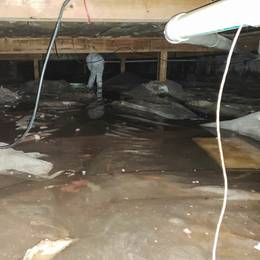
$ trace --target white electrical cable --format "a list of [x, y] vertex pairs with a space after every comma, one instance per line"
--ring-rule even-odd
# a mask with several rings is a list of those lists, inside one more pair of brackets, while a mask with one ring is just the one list
[[223, 221], [224, 215], [226, 210], [228, 194], [228, 181], [226, 169], [224, 156], [222, 142], [221, 138], [220, 121], [220, 114], [222, 98], [224, 88], [231, 61], [232, 56], [239, 36], [244, 25], [240, 25], [239, 29], [237, 31], [232, 43], [228, 56], [225, 69], [221, 83], [219, 91], [217, 104], [216, 115], [216, 126], [218, 145], [220, 157], [223, 176], [224, 182], [224, 195], [222, 207], [217, 226], [215, 234], [212, 252], [212, 260], [216, 260], [217, 246], [219, 238], [220, 233], [220, 229]]

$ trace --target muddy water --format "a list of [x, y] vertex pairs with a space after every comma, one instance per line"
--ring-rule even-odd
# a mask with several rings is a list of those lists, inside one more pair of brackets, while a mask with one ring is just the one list
[[[55, 135], [36, 143], [27, 142], [17, 147], [24, 151], [37, 151], [48, 155], [47, 160], [54, 163], [54, 172], [62, 170], [69, 172], [49, 181], [36, 181], [16, 176], [0, 176], [0, 203], [1, 207], [0, 220], [0, 242], [1, 246], [0, 259], [22, 259], [25, 251], [44, 239], [58, 240], [68, 237], [78, 239], [73, 245], [57, 255], [55, 259], [104, 259], [113, 260], [152, 259], [156, 260], [185, 259], [210, 259], [211, 249], [214, 231], [221, 204], [221, 194], [216, 187], [222, 185], [221, 173], [217, 164], [191, 140], [195, 137], [210, 136], [207, 132], [195, 125], [183, 125], [179, 123], [167, 128], [122, 121], [118, 118], [108, 118], [98, 121], [84, 121], [83, 115], [58, 120], [55, 126], [60, 129]], [[259, 259], [259, 252], [254, 247], [260, 239], [260, 219], [259, 192], [260, 173], [255, 172], [233, 172], [229, 174], [233, 198], [230, 202], [222, 230], [221, 240], [219, 246], [219, 259]], [[12, 126], [1, 127], [1, 136], [9, 134]]]

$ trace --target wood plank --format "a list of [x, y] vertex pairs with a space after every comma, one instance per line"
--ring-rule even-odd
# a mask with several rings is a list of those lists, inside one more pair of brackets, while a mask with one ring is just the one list
[[[223, 147], [225, 159], [226, 167], [229, 169], [260, 169], [260, 150], [254, 146], [241, 139], [237, 138], [227, 138], [223, 140]], [[194, 138], [193, 140], [203, 149], [220, 165], [219, 152], [216, 138]]]
[[37, 54], [33, 55], [35, 54], [22, 54], [24, 55], [18, 54], [0, 54], [0, 60], [4, 60], [8, 61], [13, 60], [19, 61], [20, 60], [27, 60], [42, 59], [42, 55]]
[[124, 74], [126, 71], [126, 60], [125, 56], [121, 55], [120, 60], [120, 70], [121, 74]]
[[[56, 41], [57, 49], [59, 53], [78, 53], [76, 54], [97, 52], [102, 53], [111, 53], [158, 52], [162, 51], [175, 52], [212, 52], [215, 50], [206, 47], [184, 44], [174, 45], [169, 43], [163, 38], [130, 38], [126, 37], [112, 38], [93, 38], [79, 37], [75, 38], [71, 37], [59, 37]], [[45, 54], [49, 43], [49, 38], [0, 38], [0, 54]]]
[[39, 80], [40, 76], [39, 59], [38, 61], [38, 59], [34, 59], [34, 78], [35, 80]]
[[159, 76], [158, 80], [161, 81], [166, 81], [167, 77], [167, 66], [168, 52], [166, 51], [162, 51], [161, 53], [160, 51], [159, 64]]
[[[93, 22], [100, 21], [106, 22], [109, 21], [120, 21], [125, 22], [129, 21], [138, 22], [164, 22], [171, 18], [172, 16], [182, 12], [186, 12], [212, 2], [211, 0], [191, 0], [187, 1], [179, 0], [142, 0], [144, 1], [136, 0], [96, 0], [94, 1], [87, 1], [88, 3], [89, 14]], [[0, 0], [0, 20], [34, 20], [45, 20], [43, 21], [55, 20], [58, 14], [59, 9], [64, 0], [26, 0], [28, 1], [20, 0]], [[71, 0], [64, 15], [64, 21], [86, 21], [87, 19], [83, 0]]]

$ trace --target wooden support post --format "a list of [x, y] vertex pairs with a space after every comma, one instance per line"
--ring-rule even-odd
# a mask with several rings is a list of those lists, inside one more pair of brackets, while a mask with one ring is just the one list
[[121, 66], [120, 68], [121, 74], [124, 74], [126, 70], [126, 59], [123, 55], [121, 58], [121, 64], [120, 62]]
[[38, 59], [34, 59], [34, 78], [35, 80], [39, 80], [40, 76], [39, 64], [39, 60]]
[[158, 80], [161, 81], [165, 81], [167, 78], [167, 66], [168, 52], [166, 51], [161, 51], [159, 57], [160, 55], [159, 59], [159, 63], [158, 61], [159, 66], [158, 71]]

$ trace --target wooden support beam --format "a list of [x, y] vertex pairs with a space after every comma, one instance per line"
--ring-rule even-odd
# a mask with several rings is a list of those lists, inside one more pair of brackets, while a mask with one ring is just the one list
[[124, 74], [126, 70], [126, 58], [123, 56], [121, 56], [120, 61], [120, 70], [121, 74]]
[[[126, 37], [112, 38], [96, 38], [76, 37], [78, 38], [70, 37], [59, 37], [56, 41], [57, 49], [60, 54], [70, 54], [74, 53], [77, 54], [98, 52], [101, 53], [123, 53], [158, 52], [164, 51], [173, 52], [212, 52], [215, 50], [206, 47], [184, 44], [170, 44], [163, 38], [130, 38]], [[45, 54], [49, 43], [49, 38], [0, 38], [0, 55], [3, 54]]]
[[[148, 0], [142, 1], [134, 0], [96, 0], [94, 1], [88, 1], [89, 14], [92, 22], [100, 21], [103, 22], [113, 21], [126, 22], [130, 21], [135, 22], [165, 22], [176, 14], [189, 11], [212, 2], [212, 0], [191, 0], [187, 1], [179, 0]], [[56, 20], [60, 7], [65, 0], [0, 0], [0, 20], [24, 20], [33, 21], [38, 20], [51, 21]], [[87, 17], [83, 0], [72, 0], [64, 12], [64, 21], [86, 21]]]
[[39, 61], [38, 59], [34, 59], [34, 78], [35, 80], [39, 80], [40, 76]]
[[43, 56], [41, 55], [35, 54], [37, 55], [26, 54], [20, 55], [22, 54], [0, 54], [0, 60], [11, 61], [11, 60], [16, 61], [22, 61], [29, 60], [33, 61], [35, 59], [40, 59], [38, 60], [42, 59]]
[[161, 51], [159, 57], [159, 73], [158, 73], [159, 75], [158, 80], [161, 81], [165, 81], [167, 78], [167, 66], [168, 52], [166, 51]]

